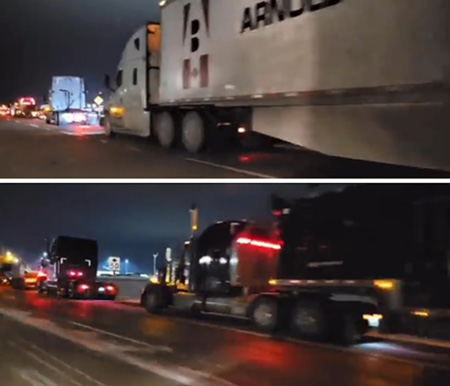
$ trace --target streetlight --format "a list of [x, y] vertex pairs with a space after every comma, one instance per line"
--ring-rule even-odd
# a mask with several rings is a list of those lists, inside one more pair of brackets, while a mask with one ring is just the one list
[[124, 273], [128, 274], [128, 266], [129, 260], [127, 259], [125, 259], [125, 270], [126, 272]]
[[156, 273], [156, 258], [158, 257], [159, 253], [155, 253], [154, 255], [153, 253], [153, 275], [157, 274]]

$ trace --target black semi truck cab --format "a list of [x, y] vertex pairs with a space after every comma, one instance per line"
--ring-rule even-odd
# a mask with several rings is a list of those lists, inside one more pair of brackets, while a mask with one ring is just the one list
[[54, 293], [61, 297], [74, 298], [101, 298], [114, 300], [117, 294], [117, 289], [115, 285], [111, 283], [103, 283], [97, 281], [98, 256], [98, 246], [96, 241], [87, 239], [65, 236], [58, 236], [52, 242], [49, 248], [48, 255], [48, 259], [42, 263], [48, 271], [47, 280], [41, 282], [38, 290], [42, 293]]

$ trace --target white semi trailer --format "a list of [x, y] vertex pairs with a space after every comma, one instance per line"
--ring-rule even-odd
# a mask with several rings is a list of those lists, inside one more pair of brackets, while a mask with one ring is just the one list
[[120, 62], [115, 82], [107, 81], [112, 91], [105, 123], [106, 134], [124, 133], [145, 137], [155, 135], [163, 146], [170, 147], [180, 141], [190, 152], [199, 152], [213, 140], [229, 138], [230, 134], [248, 135], [253, 132], [330, 155], [404, 165], [450, 170], [450, 154], [448, 147], [450, 136], [450, 5], [448, 0], [376, 0], [169, 0], [162, 3], [161, 23], [150, 23], [136, 32], [127, 43]]

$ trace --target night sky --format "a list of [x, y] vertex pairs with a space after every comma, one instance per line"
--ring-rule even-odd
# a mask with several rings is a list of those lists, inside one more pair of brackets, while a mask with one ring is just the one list
[[157, 252], [164, 253], [166, 247], [183, 243], [190, 236], [190, 224], [189, 209], [194, 202], [198, 205], [200, 230], [218, 220], [255, 219], [270, 218], [270, 194], [275, 193], [287, 198], [298, 198], [323, 191], [342, 189], [341, 185], [322, 185], [313, 189], [309, 185], [231, 184], [206, 185], [184, 184], [161, 185], [153, 184], [135, 185], [119, 184], [95, 184], [91, 185], [71, 184], [2, 184], [0, 188], [0, 245], [13, 250], [27, 261], [36, 261], [44, 249], [44, 239], [62, 234], [98, 239], [100, 250], [100, 261], [104, 260], [110, 255], [128, 258], [134, 263], [129, 270], [147, 270], [151, 268], [152, 253]]
[[51, 75], [71, 75], [85, 77], [87, 89], [93, 94], [100, 90], [103, 85], [104, 74], [114, 72], [125, 44], [131, 34], [142, 25], [151, 20], [159, 20], [160, 14], [157, 0], [0, 0], [0, 102], [10, 102], [19, 96], [29, 95], [42, 98], [50, 86]]

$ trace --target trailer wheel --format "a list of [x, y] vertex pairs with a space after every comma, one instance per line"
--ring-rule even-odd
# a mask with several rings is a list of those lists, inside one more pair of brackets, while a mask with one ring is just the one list
[[347, 313], [341, 316], [340, 323], [336, 323], [338, 328], [334, 331], [334, 339], [337, 343], [348, 346], [356, 343], [361, 340], [363, 333], [363, 320], [358, 321], [355, 315]]
[[303, 338], [315, 340], [323, 340], [327, 334], [326, 317], [324, 309], [320, 305], [315, 302], [309, 301], [298, 301], [292, 310], [291, 319], [291, 330]]
[[192, 153], [197, 153], [201, 151], [205, 147], [206, 143], [206, 123], [200, 113], [196, 111], [192, 111], [184, 116], [182, 127], [182, 142], [186, 150]]
[[271, 333], [275, 331], [278, 325], [278, 305], [276, 300], [268, 297], [264, 297], [259, 299], [258, 299], [252, 307], [250, 316], [253, 323], [259, 330], [264, 332]]
[[167, 111], [165, 111], [158, 114], [155, 119], [155, 132], [159, 142], [162, 147], [167, 148], [171, 148], [175, 143], [176, 137], [176, 133], [175, 120], [172, 114]]

